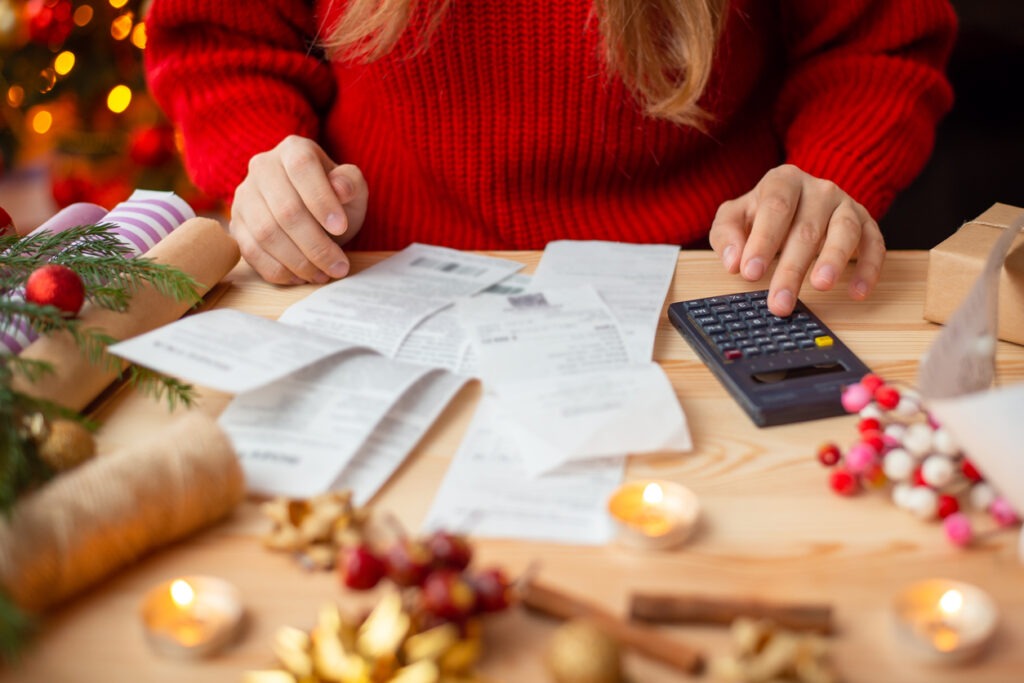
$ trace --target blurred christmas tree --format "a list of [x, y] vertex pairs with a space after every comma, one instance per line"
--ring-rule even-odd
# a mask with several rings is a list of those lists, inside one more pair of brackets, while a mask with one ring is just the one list
[[0, 173], [42, 158], [50, 160], [53, 195], [59, 207], [78, 201], [93, 202], [109, 208], [129, 195], [134, 188], [175, 191], [201, 212], [219, 208], [195, 189], [184, 175], [174, 131], [146, 91], [142, 62], [146, 39], [144, 17], [148, 0], [0, 0], [0, 88], [6, 101], [0, 128]]

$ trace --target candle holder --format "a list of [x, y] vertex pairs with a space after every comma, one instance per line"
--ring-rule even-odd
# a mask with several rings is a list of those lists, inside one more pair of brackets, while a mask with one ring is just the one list
[[998, 618], [998, 610], [992, 598], [978, 586], [946, 579], [930, 579], [910, 585], [896, 597], [894, 604], [894, 621], [898, 634], [918, 659], [936, 663], [960, 663], [977, 657], [992, 637]]
[[148, 642], [159, 653], [172, 658], [193, 659], [214, 655], [233, 641], [239, 632], [244, 612], [238, 591], [233, 585], [221, 579], [207, 576], [187, 576], [168, 581], [157, 586], [148, 592], [143, 601], [141, 615]]
[[637, 481], [624, 484], [617, 489], [608, 500], [608, 510], [617, 527], [617, 539], [624, 546], [646, 550], [667, 550], [681, 545], [691, 534], [696, 525], [699, 514], [699, 503], [695, 494], [687, 488], [677, 483], [665, 481]]

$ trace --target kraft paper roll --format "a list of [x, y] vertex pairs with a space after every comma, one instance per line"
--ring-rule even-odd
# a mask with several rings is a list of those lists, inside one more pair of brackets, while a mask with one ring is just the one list
[[[40, 338], [27, 347], [20, 355], [24, 358], [44, 361], [52, 365], [54, 372], [31, 382], [19, 375], [11, 384], [18, 391], [59, 404], [79, 412], [102, 392], [117, 376], [108, 363], [91, 364], [68, 333], [56, 333]], [[217, 221], [206, 218], [193, 218], [182, 224], [148, 252], [147, 258], [175, 267], [193, 277], [200, 285], [199, 293], [204, 294], [227, 274], [241, 258], [238, 246]], [[120, 313], [88, 305], [81, 314], [82, 328], [99, 329], [120, 341], [154, 329], [178, 319], [188, 310], [189, 304], [176, 301], [158, 292], [151, 283], [134, 292], [128, 312]]]
[[199, 412], [188, 412], [176, 419], [149, 440], [100, 456], [54, 478], [42, 488], [17, 502], [10, 519], [0, 519], [0, 586], [15, 603], [28, 611], [41, 611], [68, 598], [153, 549], [179, 539], [226, 516], [244, 498], [244, 476], [229, 440], [213, 419]]

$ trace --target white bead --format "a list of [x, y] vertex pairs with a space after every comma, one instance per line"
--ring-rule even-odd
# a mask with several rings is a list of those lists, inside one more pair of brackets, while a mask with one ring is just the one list
[[953, 478], [955, 470], [954, 465], [951, 459], [942, 455], [929, 455], [922, 463], [921, 475], [924, 482], [933, 487], [939, 489], [943, 488], [951, 482]]
[[913, 457], [904, 448], [894, 448], [885, 454], [883, 462], [883, 470], [887, 478], [895, 482], [902, 482], [906, 480], [910, 477], [914, 470], [916, 463]]
[[905, 510], [909, 509], [912, 496], [911, 494], [913, 486], [909, 484], [900, 482], [894, 485], [892, 489], [892, 497], [893, 501], [897, 507]]
[[909, 425], [903, 436], [902, 443], [903, 447], [913, 455], [919, 458], [923, 457], [929, 453], [932, 449], [932, 435], [933, 431], [931, 427], [924, 423], [915, 423]]
[[892, 422], [884, 428], [884, 434], [900, 441], [906, 432], [906, 425], [898, 422]]
[[938, 502], [938, 494], [930, 488], [923, 486], [914, 486], [908, 495], [908, 507], [914, 515], [923, 520], [929, 520], [934, 518], [937, 514]]
[[940, 427], [933, 432], [933, 450], [938, 453], [951, 456], [957, 454], [959, 448], [949, 431]]
[[859, 415], [862, 419], [867, 418], [872, 418], [881, 421], [886, 413], [873, 401], [859, 411]]
[[978, 482], [973, 485], [969, 492], [969, 499], [972, 507], [978, 510], [985, 511], [991, 506], [997, 495], [993, 487], [985, 482]]
[[901, 394], [900, 399], [897, 405], [893, 410], [896, 415], [907, 418], [914, 417], [920, 410], [920, 405], [918, 400], [905, 394]]

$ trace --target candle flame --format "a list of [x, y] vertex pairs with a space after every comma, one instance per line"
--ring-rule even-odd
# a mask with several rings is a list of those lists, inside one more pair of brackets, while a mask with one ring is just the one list
[[642, 496], [644, 503], [650, 505], [655, 505], [659, 503], [663, 500], [664, 494], [662, 488], [657, 483], [649, 483], [644, 489]]
[[963, 606], [963, 595], [959, 590], [951, 589], [944, 592], [939, 601], [939, 607], [944, 614], [951, 615], [960, 611]]
[[195, 592], [191, 585], [185, 580], [179, 579], [172, 582], [170, 589], [171, 597], [174, 603], [181, 607], [186, 607], [192, 603], [195, 597]]

